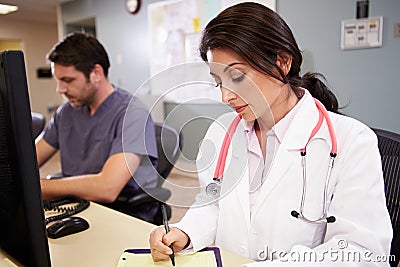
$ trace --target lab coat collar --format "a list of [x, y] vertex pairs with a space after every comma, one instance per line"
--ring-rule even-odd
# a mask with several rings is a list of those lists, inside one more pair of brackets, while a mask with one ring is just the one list
[[[319, 118], [319, 113], [313, 98], [308, 90], [304, 89], [303, 103], [293, 119], [282, 141], [281, 145], [289, 150], [298, 150], [304, 148], [306, 145], [313, 129], [317, 123]], [[324, 122], [320, 130], [315, 136], [315, 138], [321, 138], [326, 139], [325, 131], [326, 123]]]
[[[296, 150], [301, 149], [305, 147], [313, 129], [317, 123], [319, 118], [318, 110], [311, 95], [308, 90], [304, 89], [304, 94], [301, 100], [297, 104], [293, 109], [297, 109], [290, 119], [291, 121], [289, 126], [280, 127], [276, 127], [279, 123], [272, 128], [271, 131], [274, 131], [280, 143], [285, 145], [286, 148], [290, 150], [294, 149]], [[249, 122], [244, 122], [243, 124], [245, 132], [253, 130], [254, 125], [254, 121]], [[324, 137], [324, 135], [321, 135], [320, 131], [318, 131], [315, 137]]]

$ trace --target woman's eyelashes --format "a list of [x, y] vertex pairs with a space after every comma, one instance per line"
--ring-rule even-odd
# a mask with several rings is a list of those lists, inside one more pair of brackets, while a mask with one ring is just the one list
[[232, 81], [236, 83], [243, 81], [245, 77], [246, 76], [242, 73], [243, 74], [238, 75], [240, 76], [232, 77]]
[[214, 75], [214, 79], [216, 83], [215, 87], [221, 87], [222, 85], [222, 81], [219, 77], [215, 77]]
[[245, 76], [246, 75], [242, 72], [238, 70], [234, 69], [233, 68], [230, 72], [230, 77], [231, 75], [232, 82], [237, 83], [243, 81], [243, 80]]
[[[230, 78], [233, 83], [238, 83], [244, 80], [245, 76], [245, 74], [243, 73], [236, 73], [236, 74], [231, 76], [231, 78]], [[222, 80], [220, 79], [215, 78], [215, 83], [216, 81], [215, 87], [221, 87], [222, 85]]]

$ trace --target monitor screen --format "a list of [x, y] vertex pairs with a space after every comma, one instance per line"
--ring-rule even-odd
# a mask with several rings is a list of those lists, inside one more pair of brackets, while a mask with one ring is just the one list
[[25, 69], [24, 57], [22, 51], [5, 51], [0, 53], [0, 250], [11, 258], [25, 266], [46, 267], [51, 265], [50, 260], [48, 243], [45, 226], [44, 215], [36, 153], [32, 131], [32, 123], [30, 105]]

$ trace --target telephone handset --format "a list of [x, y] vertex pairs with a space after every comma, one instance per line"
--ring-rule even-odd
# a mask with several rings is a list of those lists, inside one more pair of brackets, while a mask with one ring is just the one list
[[43, 206], [45, 211], [53, 211], [61, 214], [50, 216], [45, 219], [45, 223], [46, 225], [51, 222], [60, 220], [64, 218], [69, 217], [82, 211], [89, 207], [90, 203], [88, 200], [79, 197], [74, 195], [65, 196], [51, 200], [43, 201]]

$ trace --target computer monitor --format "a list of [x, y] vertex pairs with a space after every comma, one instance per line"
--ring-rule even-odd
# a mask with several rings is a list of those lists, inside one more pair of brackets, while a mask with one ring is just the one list
[[32, 123], [30, 105], [25, 69], [24, 57], [22, 51], [5, 51], [0, 53], [0, 250], [11, 258], [25, 266], [44, 267], [51, 266], [48, 243], [45, 226], [44, 215], [36, 153], [32, 131]]

